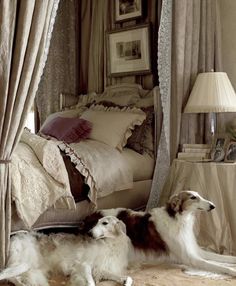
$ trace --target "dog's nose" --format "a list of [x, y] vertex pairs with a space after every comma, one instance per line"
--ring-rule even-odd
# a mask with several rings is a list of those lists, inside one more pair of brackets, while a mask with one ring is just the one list
[[210, 210], [211, 210], [215, 209], [215, 205], [211, 204], [210, 205]]

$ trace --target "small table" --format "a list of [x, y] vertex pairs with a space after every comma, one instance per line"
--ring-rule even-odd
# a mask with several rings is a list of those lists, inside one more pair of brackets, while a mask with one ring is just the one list
[[171, 195], [185, 189], [196, 191], [205, 198], [210, 200], [216, 205], [216, 209], [209, 213], [203, 213], [197, 217], [196, 232], [199, 244], [220, 253], [232, 254], [236, 255], [236, 163], [212, 162], [194, 162], [176, 159], [173, 162], [160, 199], [160, 204], [163, 205]]

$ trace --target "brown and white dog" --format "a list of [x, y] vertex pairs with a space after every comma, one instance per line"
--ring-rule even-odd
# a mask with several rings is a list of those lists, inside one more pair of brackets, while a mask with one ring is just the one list
[[129, 209], [122, 208], [102, 210], [97, 211], [93, 214], [85, 219], [84, 228], [83, 232], [89, 231], [100, 218], [107, 215], [111, 215], [115, 216], [124, 222], [127, 230], [127, 235], [131, 238], [132, 246], [130, 260], [132, 262], [151, 262], [166, 261], [185, 265], [187, 267], [192, 267], [207, 271], [236, 276], [236, 269], [221, 264], [226, 263], [236, 264], [236, 257], [231, 256], [221, 255], [203, 250], [198, 245], [193, 230], [195, 211], [212, 211], [215, 207], [213, 203], [203, 198], [196, 192], [187, 190], [172, 196], [169, 200], [166, 205], [162, 207], [158, 207], [146, 212], [136, 211]]

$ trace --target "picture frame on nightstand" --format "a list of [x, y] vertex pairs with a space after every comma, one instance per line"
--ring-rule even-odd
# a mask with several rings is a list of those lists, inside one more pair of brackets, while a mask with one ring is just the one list
[[228, 143], [225, 157], [224, 161], [227, 162], [236, 162], [236, 142], [234, 141], [232, 141]]
[[210, 155], [211, 156], [211, 160], [215, 162], [219, 162], [224, 161], [228, 144], [229, 143], [229, 139], [227, 135], [225, 134], [216, 134], [213, 139]]

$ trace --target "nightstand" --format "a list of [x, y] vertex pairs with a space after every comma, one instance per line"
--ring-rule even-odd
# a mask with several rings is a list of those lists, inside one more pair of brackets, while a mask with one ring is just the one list
[[185, 189], [189, 189], [197, 192], [204, 197], [212, 201], [216, 205], [216, 209], [209, 213], [203, 213], [198, 216], [196, 230], [199, 244], [220, 253], [236, 254], [236, 181], [236, 163], [212, 162], [194, 162], [176, 159], [173, 162], [160, 199], [160, 205], [163, 205], [171, 195]]

